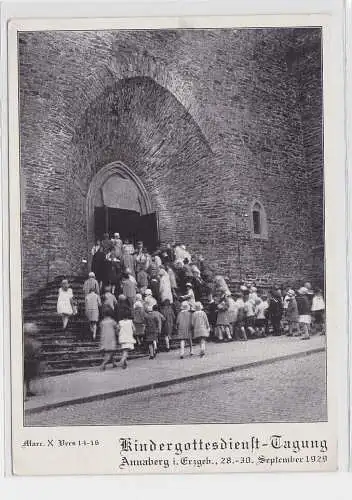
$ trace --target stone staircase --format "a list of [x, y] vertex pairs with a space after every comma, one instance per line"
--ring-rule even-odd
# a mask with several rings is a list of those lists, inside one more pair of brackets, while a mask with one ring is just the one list
[[[92, 341], [88, 323], [84, 315], [84, 296], [82, 288], [84, 278], [73, 276], [68, 278], [75, 297], [78, 302], [78, 315], [71, 318], [67, 330], [63, 332], [61, 320], [56, 313], [57, 296], [62, 277], [57, 278], [36, 294], [24, 300], [23, 309], [24, 321], [32, 321], [36, 323], [39, 329], [37, 338], [41, 343], [42, 375], [55, 375], [69, 373], [98, 366], [102, 361], [103, 355], [99, 348], [99, 341]], [[130, 358], [138, 358], [147, 354], [144, 348], [136, 346], [135, 352], [131, 353]]]
[[[98, 366], [102, 361], [103, 355], [99, 348], [99, 341], [92, 341], [88, 323], [84, 313], [84, 296], [82, 287], [85, 278], [78, 276], [68, 277], [70, 285], [78, 302], [78, 315], [70, 319], [69, 325], [66, 331], [62, 330], [61, 320], [56, 313], [56, 307], [58, 291], [63, 277], [59, 276], [37, 293], [25, 299], [23, 303], [23, 311], [24, 321], [34, 321], [40, 329], [36, 337], [41, 342], [42, 374], [47, 375], [55, 375], [69, 373]], [[143, 357], [148, 354], [145, 346], [135, 346], [135, 350], [130, 355], [130, 359]], [[238, 290], [239, 282], [235, 281], [228, 281], [231, 291]], [[170, 345], [172, 349], [178, 347], [178, 341], [171, 341]], [[205, 296], [202, 301], [206, 312], [208, 304]], [[263, 291], [268, 288], [267, 283], [259, 283]], [[158, 348], [163, 349], [162, 344]]]

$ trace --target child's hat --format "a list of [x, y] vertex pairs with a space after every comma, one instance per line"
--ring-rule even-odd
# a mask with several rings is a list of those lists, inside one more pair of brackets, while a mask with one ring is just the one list
[[190, 308], [190, 306], [188, 302], [187, 301], [183, 301], [181, 304], [181, 310], [189, 310]]
[[88, 274], [89, 278], [95, 278], [95, 273], [93, 272], [89, 272], [89, 276]]
[[137, 292], [136, 297], [137, 302], [139, 299], [139, 301], [142, 300], [142, 296], [139, 292], [138, 294]]
[[113, 316], [113, 310], [110, 306], [106, 304], [106, 305], [103, 306], [102, 311], [103, 316]]
[[152, 291], [150, 289], [146, 289], [145, 291], [145, 295], [148, 296], [152, 296]]
[[196, 303], [195, 301], [195, 308], [198, 312], [199, 311], [203, 309], [203, 306], [201, 302], [197, 301]]
[[38, 334], [38, 326], [33, 322], [25, 322], [23, 326], [24, 333], [28, 335], [35, 335], [37, 332]]
[[287, 292], [287, 295], [292, 297], [295, 296], [295, 291], [293, 289], [289, 289]]
[[192, 284], [188, 282], [187, 284], [186, 282], [186, 287], [188, 288], [192, 288]]

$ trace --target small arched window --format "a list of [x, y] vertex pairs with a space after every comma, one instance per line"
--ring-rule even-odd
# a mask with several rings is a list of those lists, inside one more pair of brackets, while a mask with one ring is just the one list
[[266, 214], [265, 210], [263, 206], [259, 201], [255, 200], [251, 205], [249, 221], [250, 223], [251, 236], [256, 239], [268, 239], [268, 230]]

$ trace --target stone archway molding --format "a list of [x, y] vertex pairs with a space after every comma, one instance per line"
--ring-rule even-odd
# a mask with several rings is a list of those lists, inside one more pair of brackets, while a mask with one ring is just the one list
[[88, 248], [88, 254], [90, 257], [90, 250], [94, 243], [94, 202], [96, 198], [96, 193], [111, 176], [118, 176], [123, 179], [132, 181], [138, 190], [141, 210], [141, 214], [144, 215], [152, 212], [152, 203], [147, 191], [139, 177], [128, 167], [122, 161], [115, 161], [104, 166], [96, 173], [91, 181], [88, 191], [86, 201], [87, 238]]

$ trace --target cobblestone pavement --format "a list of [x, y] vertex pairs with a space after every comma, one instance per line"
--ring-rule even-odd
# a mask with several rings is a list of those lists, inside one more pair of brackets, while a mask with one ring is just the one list
[[98, 369], [84, 370], [70, 374], [44, 378], [36, 381], [33, 388], [36, 393], [35, 397], [28, 399], [25, 404], [26, 412], [31, 413], [33, 409], [48, 410], [72, 402], [87, 403], [87, 398], [102, 399], [108, 394], [113, 397], [133, 392], [140, 391], [140, 387], [163, 384], [168, 385], [173, 381], [178, 383], [181, 378], [193, 379], [211, 372], [222, 371], [235, 368], [245, 369], [245, 365], [268, 362], [281, 357], [301, 355], [308, 352], [325, 349], [325, 337], [319, 336], [312, 337], [309, 341], [303, 342], [298, 339], [284, 336], [252, 340], [248, 342], [212, 343], [208, 344], [205, 358], [199, 358], [199, 346], [195, 346], [195, 355], [191, 358], [187, 355], [184, 360], [180, 360], [178, 350], [167, 353], [162, 352], [158, 355], [156, 360], [151, 361], [147, 358], [132, 360], [127, 370], [109, 368], [103, 372]]
[[88, 403], [69, 406], [26, 416], [26, 425], [114, 425], [151, 424], [232, 423], [297, 422], [326, 421], [325, 364], [325, 353], [318, 353], [295, 359], [275, 362], [269, 365], [260, 366], [233, 373], [208, 377], [159, 389]]

